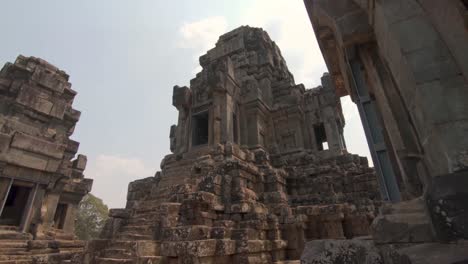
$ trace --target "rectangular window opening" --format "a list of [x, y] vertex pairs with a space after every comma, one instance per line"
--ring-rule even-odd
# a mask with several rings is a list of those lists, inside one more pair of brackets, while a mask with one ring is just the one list
[[328, 142], [323, 142], [322, 145], [322, 150], [328, 150], [329, 149], [328, 144]]
[[0, 217], [0, 225], [20, 226], [29, 197], [31, 193], [32, 188], [21, 186], [16, 185], [12, 185], [7, 197], [4, 208]]
[[325, 128], [323, 123], [318, 123], [320, 124], [314, 125], [314, 128], [316, 143], [317, 146], [319, 151], [325, 150], [328, 149], [328, 145]]
[[208, 144], [209, 126], [208, 110], [197, 114], [193, 115], [192, 120], [192, 146], [196, 146]]

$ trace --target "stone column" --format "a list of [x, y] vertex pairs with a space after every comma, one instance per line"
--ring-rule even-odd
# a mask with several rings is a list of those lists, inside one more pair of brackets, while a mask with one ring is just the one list
[[34, 214], [35, 206], [34, 207], [37, 197], [39, 188], [39, 184], [36, 183], [33, 188], [32, 192], [29, 194], [28, 201], [25, 208], [22, 221], [20, 227], [21, 231], [24, 232], [28, 232], [31, 222], [33, 214]]
[[188, 149], [188, 145], [190, 141], [189, 136], [190, 114], [190, 110], [192, 98], [191, 92], [189, 88], [184, 86], [185, 87], [174, 86], [173, 91], [173, 106], [175, 106], [179, 112], [178, 122], [176, 130], [175, 137], [176, 145], [174, 153], [179, 153], [184, 152]]
[[6, 200], [10, 189], [13, 181], [11, 178], [0, 178], [0, 216], [1, 216]]
[[39, 185], [33, 206], [33, 208], [30, 223], [29, 231], [35, 236], [37, 236], [37, 233], [38, 227], [41, 223], [42, 219], [41, 218], [41, 207], [44, 197], [45, 193], [45, 189], [43, 185]]
[[67, 205], [67, 209], [66, 216], [63, 229], [66, 233], [70, 234], [74, 234], [75, 224], [75, 219], [78, 208], [78, 206], [79, 205], [70, 203]]
[[188, 145], [190, 141], [189, 138], [189, 130], [188, 128], [190, 123], [189, 120], [190, 116], [188, 115], [189, 111], [186, 109], [180, 109], [179, 112], [179, 117], [178, 124], [176, 130], [176, 138], [175, 136], [176, 144], [176, 148], [175, 153], [180, 153], [184, 152], [188, 150]]
[[[329, 149], [330, 150], [334, 151], [339, 152], [343, 149], [343, 147], [341, 139], [340, 131], [336, 122], [336, 120], [333, 116], [326, 118], [326, 119], [324, 123], [327, 140]], [[328, 111], [331, 108], [327, 108]]]
[[248, 142], [249, 146], [254, 146], [258, 144], [259, 144], [259, 129], [258, 122], [259, 124], [258, 115], [255, 111], [253, 111], [248, 114], [247, 130], [248, 128]]
[[223, 129], [223, 102], [224, 104], [222, 97], [219, 93], [213, 93], [213, 106], [211, 111], [211, 115], [209, 117], [209, 144], [211, 144], [215, 145], [221, 143], [223, 140], [223, 133], [226, 129]]
[[52, 225], [54, 220], [55, 213], [58, 203], [60, 196], [59, 194], [55, 193], [47, 193], [43, 199], [41, 205], [42, 203], [40, 210], [40, 222], [37, 227], [36, 235], [38, 239], [45, 238], [45, 236], [44, 231], [49, 229]]

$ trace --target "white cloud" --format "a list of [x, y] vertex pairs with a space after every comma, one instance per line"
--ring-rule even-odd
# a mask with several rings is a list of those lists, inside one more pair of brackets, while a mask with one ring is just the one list
[[180, 47], [192, 49], [198, 52], [203, 53], [213, 47], [220, 35], [226, 32], [227, 28], [227, 22], [225, 18], [221, 16], [213, 16], [215, 17], [210, 17], [200, 20], [192, 22], [186, 22], [180, 27], [179, 32], [181, 38], [179, 42]]
[[92, 178], [94, 181], [92, 193], [104, 200], [110, 208], [117, 208], [124, 207], [125, 205], [128, 184], [132, 181], [148, 177], [154, 175], [156, 168], [147, 167], [141, 160], [134, 158], [126, 158], [110, 155], [98, 155], [96, 159], [90, 161], [88, 167], [85, 172], [87, 178]]
[[227, 31], [227, 20], [221, 16], [214, 16], [191, 22], [185, 22], [179, 29], [180, 38], [178, 43], [181, 48], [191, 49], [193, 52], [193, 69], [192, 71], [193, 75], [201, 71], [198, 61], [199, 56], [205, 54], [209, 49], [213, 48], [219, 37]]

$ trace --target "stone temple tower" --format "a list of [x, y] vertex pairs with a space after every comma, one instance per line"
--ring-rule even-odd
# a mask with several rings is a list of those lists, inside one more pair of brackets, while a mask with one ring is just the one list
[[166, 156], [161, 163], [161, 171], [151, 177], [135, 181], [129, 184], [126, 208], [111, 210], [109, 219], [102, 233], [102, 239], [89, 244], [83, 263], [297, 263], [306, 241], [325, 238], [350, 238], [367, 235], [377, 207], [380, 202], [374, 170], [368, 167], [367, 159], [347, 153], [343, 137], [344, 121], [339, 100], [326, 73], [322, 78], [322, 86], [307, 91], [303, 85], [296, 85], [277, 46], [261, 28], [241, 27], [220, 37], [215, 47], [200, 58], [202, 69], [190, 83], [190, 87], [174, 87], [173, 104], [179, 111], [178, 123], [170, 128], [171, 154]]
[[174, 86], [173, 104], [179, 111], [178, 125], [171, 128], [171, 151], [177, 154], [229, 142], [245, 146], [250, 149], [260, 148], [278, 154], [307, 149], [318, 151], [329, 149], [337, 155], [346, 149], [343, 138], [343, 130], [344, 122], [339, 99], [335, 94], [329, 77], [326, 73], [322, 79], [323, 87], [306, 91], [304, 85], [296, 85], [293, 76], [289, 71], [278, 47], [263, 30], [246, 27], [241, 27], [221, 37], [215, 48], [199, 59], [203, 69], [191, 82], [190, 88]]
[[76, 255], [81, 255], [85, 242], [76, 240], [74, 229], [79, 202], [91, 190], [92, 180], [84, 177], [87, 160], [86, 156], [78, 154], [79, 143], [70, 138], [82, 113], [72, 107], [77, 92], [71, 88], [68, 74], [40, 58], [20, 56], [13, 63], [6, 63], [0, 72], [0, 263], [67, 263]]

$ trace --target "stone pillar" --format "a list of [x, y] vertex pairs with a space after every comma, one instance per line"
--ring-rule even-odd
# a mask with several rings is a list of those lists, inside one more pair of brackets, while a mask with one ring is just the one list
[[67, 209], [66, 216], [63, 229], [65, 232], [70, 234], [74, 234], [75, 226], [75, 219], [78, 208], [78, 206], [79, 205], [70, 203], [68, 204], [67, 205]]
[[33, 205], [33, 211], [32, 211], [30, 224], [29, 231], [35, 236], [37, 235], [38, 225], [39, 227], [42, 222], [41, 215], [41, 206], [43, 202], [44, 196], [46, 191], [43, 185], [39, 185], [39, 187]]
[[337, 125], [336, 120], [334, 117], [328, 117], [324, 123], [325, 129], [328, 145], [329, 150], [333, 151], [340, 152], [344, 147], [341, 142], [341, 137], [339, 131], [340, 131]]
[[36, 235], [38, 239], [42, 239], [46, 237], [46, 235], [44, 231], [49, 229], [52, 225], [54, 220], [55, 213], [58, 203], [60, 196], [59, 194], [55, 193], [47, 193], [44, 198], [43, 197], [42, 204], [40, 210], [40, 222], [37, 227]]
[[222, 96], [218, 93], [213, 93], [213, 105], [209, 121], [209, 144], [213, 144], [215, 145], [221, 143], [223, 140], [223, 134], [225, 134], [226, 129], [222, 126], [225, 121], [225, 117], [223, 122], [223, 119], [225, 110], [225, 102]]
[[12, 181], [12, 179], [8, 178], [0, 178], [0, 216], [1, 216], [9, 191], [11, 187]]
[[179, 112], [178, 123], [176, 129], [175, 137], [176, 145], [174, 153], [180, 153], [186, 151], [190, 140], [187, 140], [189, 137], [188, 133], [190, 132], [189, 127], [190, 123], [188, 119], [190, 118], [190, 113], [189, 109], [191, 105], [192, 96], [191, 92], [189, 88], [184, 86], [185, 87], [174, 86], [173, 91], [173, 106], [175, 106]]
[[[318, 121], [314, 111], [315, 103], [312, 107], [311, 105], [310, 108], [306, 113], [305, 121], [304, 123], [306, 127], [307, 132], [307, 136], [309, 137], [308, 143], [310, 144], [306, 147], [311, 149], [315, 151], [318, 151], [315, 129], [314, 130], [314, 125], [318, 123], [320, 121]], [[307, 104], [306, 107], [310, 107]]]
[[233, 142], [232, 123], [232, 98], [227, 92], [223, 91], [218, 91], [213, 93], [213, 103], [215, 110], [216, 108], [216, 113], [213, 118], [214, 128], [218, 133], [213, 132], [213, 144], [228, 142]]
[[184, 152], [188, 149], [188, 145], [190, 140], [188, 140], [188, 131], [189, 133], [188, 125], [189, 123], [187, 119], [189, 119], [188, 114], [186, 109], [180, 109], [179, 111], [178, 124], [175, 129], [175, 135], [174, 139], [175, 143], [175, 148], [174, 153], [179, 153]]
[[22, 221], [20, 227], [21, 231], [24, 232], [28, 232], [31, 223], [35, 208], [34, 206], [37, 198], [39, 187], [40, 186], [36, 183], [33, 188], [32, 192], [29, 194], [28, 201], [25, 208]]
[[260, 143], [259, 142], [259, 117], [258, 112], [255, 106], [249, 105], [246, 110], [246, 116], [245, 118], [247, 145], [251, 147], [255, 146]]

